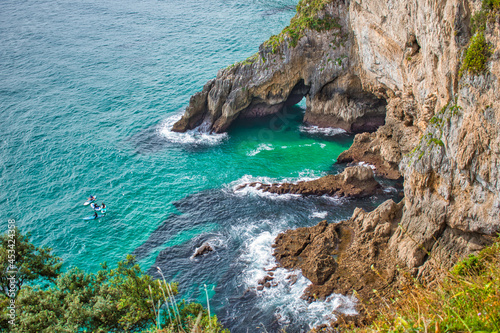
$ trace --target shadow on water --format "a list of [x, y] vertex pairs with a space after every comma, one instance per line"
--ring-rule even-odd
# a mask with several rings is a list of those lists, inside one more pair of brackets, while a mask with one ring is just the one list
[[144, 129], [128, 138], [125, 140], [132, 145], [135, 154], [139, 154], [143, 155], [156, 153], [167, 148], [169, 144], [164, 138], [158, 135], [158, 125], [154, 125]]

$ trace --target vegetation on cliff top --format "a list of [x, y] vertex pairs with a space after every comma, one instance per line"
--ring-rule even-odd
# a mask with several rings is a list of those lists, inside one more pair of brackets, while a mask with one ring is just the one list
[[381, 302], [381, 309], [377, 317], [369, 327], [358, 329], [358, 331], [393, 332], [500, 332], [500, 239], [495, 244], [482, 250], [478, 255], [471, 255], [458, 263], [447, 273], [445, 278], [437, 282], [436, 288], [430, 289], [417, 283], [387, 303]]
[[[63, 274], [59, 274], [60, 260], [52, 254], [50, 248], [38, 248], [29, 242], [29, 235], [22, 236], [16, 228], [15, 233], [0, 235], [0, 280], [3, 286], [0, 296], [0, 331], [17, 332], [113, 332], [122, 331], [189, 332], [193, 330], [197, 332], [214, 333], [225, 332], [215, 316], [210, 316], [209, 312], [197, 303], [177, 302], [175, 298], [177, 294], [177, 283], [168, 283], [164, 280], [155, 280], [140, 269], [132, 256], [118, 263], [117, 268], [111, 269], [104, 263], [98, 273], [87, 273], [75, 268], [71, 269]], [[28, 285], [16, 290], [28, 270], [32, 275], [23, 281], [38, 282], [38, 285]], [[16, 283], [5, 286], [4, 281], [13, 276]], [[15, 260], [9, 261], [9, 254], [15, 253]]]
[[336, 18], [331, 16], [328, 14], [323, 12], [327, 4], [331, 2], [331, 0], [301, 0], [296, 7], [297, 13], [290, 21], [290, 25], [283, 29], [280, 34], [271, 36], [269, 40], [264, 43], [264, 46], [271, 46], [273, 54], [277, 52], [281, 44], [287, 35], [290, 39], [290, 46], [295, 47], [301, 37], [303, 37], [306, 29], [309, 29], [319, 31], [323, 31], [341, 27]]

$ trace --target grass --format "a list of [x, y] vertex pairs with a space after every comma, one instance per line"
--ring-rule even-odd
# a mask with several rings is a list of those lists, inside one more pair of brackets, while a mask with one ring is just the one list
[[[178, 303], [175, 298], [175, 292], [166, 281], [162, 271], [158, 267], [158, 272], [162, 275], [163, 280], [156, 280], [163, 295], [163, 303], [155, 304], [151, 302], [156, 319], [157, 326], [144, 332], [156, 333], [229, 333], [229, 330], [223, 328], [215, 315], [211, 316], [209, 299], [207, 290], [205, 285], [207, 305], [208, 310], [203, 308], [200, 303], [190, 303], [182, 302]], [[154, 297], [150, 287], [151, 299]]]
[[484, 31], [488, 22], [493, 21], [496, 15], [500, 10], [500, 0], [483, 0], [481, 10], [475, 13], [471, 18], [471, 30], [472, 34], [476, 34], [477, 32]]
[[437, 285], [434, 289], [430, 289], [417, 283], [408, 290], [403, 292], [392, 300], [389, 307], [382, 307], [376, 318], [370, 326], [358, 329], [356, 331], [371, 332], [500, 332], [500, 239], [495, 244], [482, 250], [478, 255], [472, 255], [456, 264]]
[[341, 27], [336, 18], [326, 14], [321, 14], [330, 0], [301, 0], [296, 7], [297, 13], [291, 20], [289, 26], [283, 29], [279, 35], [274, 35], [267, 40], [264, 45], [272, 48], [272, 53], [277, 53], [286, 36], [290, 38], [290, 47], [295, 47], [300, 39], [304, 36], [305, 30], [309, 29], [317, 31], [324, 31], [334, 29], [340, 29]]

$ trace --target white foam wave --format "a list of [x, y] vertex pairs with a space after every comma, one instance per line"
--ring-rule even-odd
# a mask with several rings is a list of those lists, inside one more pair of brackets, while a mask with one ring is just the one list
[[376, 166], [365, 162], [359, 162], [358, 165], [360, 166], [369, 167], [373, 170], [376, 170]]
[[305, 144], [296, 146], [282, 146], [279, 148], [285, 149], [293, 147], [301, 147], [299, 148], [306, 147], [311, 147], [316, 145], [320, 146], [321, 149], [324, 149], [326, 146], [326, 144], [318, 142], [314, 142], [314, 143]]
[[274, 149], [271, 144], [270, 144], [260, 143], [257, 148], [247, 153], [247, 156], [254, 156], [258, 154], [263, 151], [269, 151], [274, 150]]
[[234, 194], [241, 196], [256, 196], [263, 197], [275, 200], [289, 200], [301, 198], [301, 194], [279, 194], [261, 191], [259, 185], [256, 186], [245, 186], [234, 190]]
[[328, 136], [332, 136], [344, 133], [346, 133], [346, 131], [340, 128], [330, 128], [332, 127], [323, 128], [316, 126], [309, 126], [303, 125], [298, 129], [302, 132], [303, 132], [311, 134], [319, 134]]
[[322, 195], [321, 198], [329, 202], [337, 205], [341, 205], [347, 201], [348, 199], [344, 198], [346, 197], [331, 196], [324, 194], [326, 195]]
[[[230, 183], [226, 189], [238, 195], [255, 195], [275, 199], [287, 200], [302, 197], [298, 194], [278, 194], [260, 191], [260, 184], [274, 184], [291, 183], [295, 184], [301, 181], [308, 181], [320, 178], [325, 173], [307, 169], [299, 173], [298, 177], [294, 178], [284, 178], [279, 180], [274, 178], [266, 177], [255, 177], [251, 175], [245, 175], [239, 179]], [[252, 183], [256, 183], [255, 186], [247, 186]]]
[[308, 217], [313, 218], [318, 218], [325, 219], [327, 217], [328, 213], [327, 211], [323, 211], [319, 212], [320, 211], [315, 211]]
[[396, 193], [399, 191], [394, 187], [390, 186], [385, 188], [382, 190], [386, 193]]
[[215, 134], [210, 134], [209, 131], [208, 124], [203, 124], [196, 128], [192, 130], [187, 131], [183, 133], [174, 132], [171, 130], [173, 125], [183, 116], [179, 113], [171, 116], [164, 120], [159, 127], [157, 131], [163, 137], [168, 141], [174, 143], [186, 144], [191, 145], [208, 145], [210, 146], [217, 145], [226, 140], [228, 136], [227, 133]]
[[[352, 315], [356, 314], [355, 305], [356, 299], [340, 295], [332, 295], [324, 301], [317, 301], [310, 303], [300, 298], [304, 291], [311, 283], [300, 271], [290, 271], [283, 268], [275, 268], [277, 264], [272, 254], [272, 245], [277, 233], [266, 231], [251, 237], [247, 238], [244, 254], [240, 258], [246, 266], [241, 277], [245, 287], [255, 290], [260, 299], [258, 304], [264, 310], [274, 311], [275, 318], [283, 325], [289, 324], [293, 320], [296, 324], [299, 319], [302, 323], [312, 328], [319, 325], [326, 324], [336, 319], [333, 311]], [[257, 288], [261, 279], [268, 275], [272, 269], [271, 287], [266, 287], [259, 291]]]

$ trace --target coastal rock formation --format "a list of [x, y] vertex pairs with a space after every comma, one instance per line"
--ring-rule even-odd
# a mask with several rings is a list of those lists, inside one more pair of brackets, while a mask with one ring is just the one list
[[202, 256], [210, 252], [214, 251], [214, 249], [207, 243], [203, 243], [200, 247], [196, 249], [193, 255], [193, 257], [197, 257]]
[[[273, 36], [269, 41], [261, 45], [258, 53], [246, 60], [219, 71], [216, 78], [208, 82], [203, 89], [192, 97], [183, 117], [173, 127], [173, 131], [183, 132], [202, 124], [214, 132], [225, 132], [233, 121], [240, 117], [261, 117], [279, 112], [284, 106], [296, 104], [305, 96], [307, 102], [306, 121], [313, 125], [339, 127], [349, 131], [358, 132], [366, 130], [374, 130], [385, 121], [385, 100], [363, 89], [360, 79], [350, 71], [353, 48], [353, 40], [348, 37], [348, 4], [341, 1], [323, 1], [318, 4], [305, 2], [298, 6], [298, 12], [295, 21], [299, 27], [295, 27], [294, 34], [303, 34], [303, 37], [296, 41], [288, 35]], [[326, 21], [328, 29], [300, 30], [301, 19], [315, 20], [318, 26]]]
[[[323, 126], [338, 126], [350, 131], [377, 131], [357, 135], [351, 148], [339, 157], [338, 161], [351, 163], [366, 162], [375, 165], [377, 174], [393, 179], [404, 177], [405, 204], [385, 203], [371, 213], [356, 211], [350, 220], [341, 224], [344, 228], [331, 235], [323, 250], [307, 251], [315, 239], [331, 228], [327, 226], [314, 237], [307, 230], [302, 230], [304, 242], [293, 245], [288, 255], [277, 248], [277, 256], [284, 266], [293, 267], [284, 257], [294, 256], [306, 275], [316, 282], [310, 292], [317, 295], [362, 288], [360, 281], [367, 283], [379, 273], [391, 282], [396, 262], [421, 279], [426, 279], [436, 272], [435, 267], [448, 268], [459, 259], [482, 248], [500, 228], [500, 100], [497, 95], [500, 90], [500, 8], [487, 2], [468, 0], [361, 1], [323, 0], [319, 11], [309, 12], [314, 18], [333, 19], [336, 24], [320, 31], [306, 28], [293, 46], [293, 33], [286, 29], [281, 37], [263, 45], [251, 63], [242, 63], [224, 70], [199, 93], [193, 97], [185, 115], [173, 129], [183, 131], [204, 122], [215, 132], [224, 131], [236, 117], [253, 117], [277, 112], [282, 106], [306, 96], [307, 106], [304, 121]], [[347, 252], [352, 268], [341, 269], [342, 259], [332, 263], [333, 245], [348, 234], [350, 229], [352, 240]], [[319, 2], [301, 0], [299, 8], [308, 8]], [[374, 264], [375, 271], [369, 272], [365, 253]], [[290, 192], [299, 190], [297, 185], [287, 187]], [[275, 191], [285, 191], [276, 186], [269, 186]], [[345, 282], [327, 282], [337, 278]], [[289, 244], [281, 238], [279, 244]]]
[[319, 195], [328, 195], [332, 196], [356, 198], [370, 196], [376, 193], [382, 187], [375, 179], [371, 168], [364, 166], [347, 167], [341, 174], [335, 175], [329, 175], [310, 181], [302, 181], [295, 184], [291, 183], [275, 184], [252, 183], [244, 186], [249, 186], [256, 187], [261, 191], [278, 194], [286, 194]]
[[310, 300], [323, 299], [332, 293], [350, 294], [354, 291], [362, 300], [367, 300], [375, 296], [375, 289], [379, 295], [384, 295], [398, 286], [405, 278], [399, 272], [397, 268], [398, 261], [391, 249], [384, 246], [395, 232], [401, 219], [404, 202], [396, 203], [389, 199], [380, 205], [377, 209], [369, 213], [358, 208], [349, 220], [331, 224], [324, 221], [315, 226], [290, 230], [277, 236], [274, 246], [274, 255], [281, 266], [291, 269], [302, 269], [303, 275], [314, 283], [307, 288], [303, 297]]

